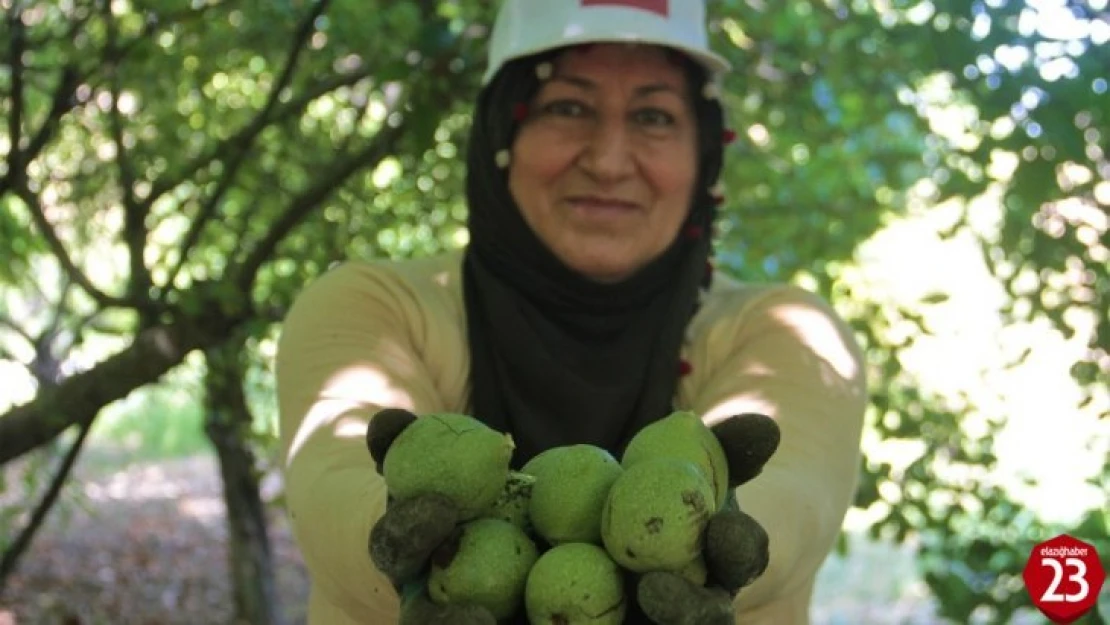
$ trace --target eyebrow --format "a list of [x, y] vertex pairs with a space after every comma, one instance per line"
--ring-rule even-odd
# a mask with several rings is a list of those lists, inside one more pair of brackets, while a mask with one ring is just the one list
[[[580, 76], [555, 74], [550, 80], [567, 83], [585, 90], [590, 91], [596, 90], [598, 84], [588, 79]], [[665, 83], [654, 83], [645, 85], [636, 88], [635, 93], [638, 96], [645, 96], [662, 92], [669, 92], [681, 96], [682, 92], [672, 85]]]

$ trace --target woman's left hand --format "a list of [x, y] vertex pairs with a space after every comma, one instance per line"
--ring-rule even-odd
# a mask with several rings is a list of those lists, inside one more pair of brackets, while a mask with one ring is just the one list
[[635, 589], [635, 609], [654, 625], [732, 625], [735, 619], [733, 601], [741, 589], [755, 581], [766, 570], [769, 560], [769, 537], [763, 527], [753, 518], [741, 510], [735, 497], [735, 489], [760, 474], [764, 465], [777, 450], [780, 438], [780, 429], [774, 419], [758, 414], [743, 414], [726, 419], [711, 428], [723, 447], [729, 466], [730, 495], [723, 508], [711, 517], [705, 530], [703, 555], [706, 564], [707, 582], [701, 586], [674, 572], [650, 572], [637, 577]]
[[676, 573], [668, 572], [649, 572], [639, 577], [635, 589], [635, 597], [638, 610], [655, 625], [731, 625], [735, 622], [733, 599], [742, 588], [758, 578], [766, 568], [769, 558], [768, 535], [759, 523], [733, 505], [717, 513], [710, 521], [706, 531], [705, 557], [708, 573], [707, 584], [699, 585]]

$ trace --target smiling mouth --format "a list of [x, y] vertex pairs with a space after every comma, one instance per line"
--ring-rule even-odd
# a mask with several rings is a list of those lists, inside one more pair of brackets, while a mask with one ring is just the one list
[[637, 203], [619, 199], [594, 196], [574, 196], [567, 199], [567, 202], [574, 208], [586, 211], [625, 212], [638, 210], [640, 207]]

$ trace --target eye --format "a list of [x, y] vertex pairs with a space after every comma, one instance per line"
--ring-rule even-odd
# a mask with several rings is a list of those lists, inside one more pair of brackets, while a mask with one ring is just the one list
[[565, 100], [556, 100], [549, 103], [542, 107], [542, 110], [545, 114], [564, 117], [581, 117], [587, 113], [587, 107], [579, 101], [563, 99]]
[[663, 110], [655, 108], [647, 108], [635, 111], [633, 117], [636, 123], [646, 126], [655, 127], [667, 127], [675, 124], [676, 120], [674, 115]]

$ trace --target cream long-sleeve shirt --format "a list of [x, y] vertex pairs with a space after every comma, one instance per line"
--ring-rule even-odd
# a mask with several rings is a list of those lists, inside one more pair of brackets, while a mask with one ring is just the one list
[[[402, 407], [418, 413], [446, 411], [467, 413], [469, 359], [461, 284], [461, 253], [417, 260], [348, 262], [331, 270], [310, 284], [298, 298], [284, 323], [276, 364], [282, 450], [289, 512], [295, 536], [312, 580], [308, 625], [384, 625], [397, 623], [399, 601], [388, 580], [375, 568], [366, 551], [370, 529], [384, 511], [385, 488], [364, 444], [368, 419], [381, 407]], [[733, 414], [758, 411], [776, 419], [781, 429], [781, 446], [758, 477], [736, 490], [739, 504], [765, 527], [770, 536], [770, 564], [764, 575], [739, 593], [735, 603], [739, 625], [802, 625], [809, 622], [809, 604], [816, 574], [834, 543], [856, 489], [866, 395], [861, 355], [847, 327], [822, 298], [788, 285], [743, 285], [718, 276], [702, 308], [692, 321], [683, 356], [693, 368], [679, 383], [675, 407], [695, 411], [710, 423]]]

